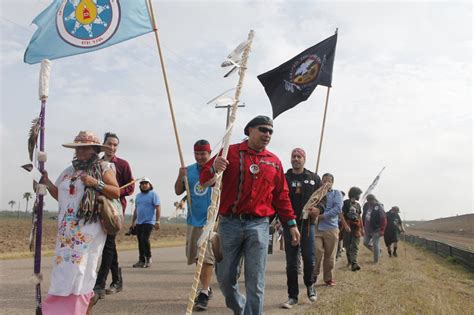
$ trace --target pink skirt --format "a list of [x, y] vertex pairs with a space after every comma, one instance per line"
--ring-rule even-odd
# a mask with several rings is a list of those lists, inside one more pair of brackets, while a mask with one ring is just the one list
[[76, 295], [62, 296], [52, 295], [48, 294], [46, 298], [42, 304], [42, 315], [85, 315], [87, 311], [91, 299], [94, 295], [93, 291], [89, 293], [82, 295]]

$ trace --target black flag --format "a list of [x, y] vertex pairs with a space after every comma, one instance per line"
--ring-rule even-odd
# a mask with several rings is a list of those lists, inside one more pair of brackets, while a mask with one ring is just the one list
[[332, 75], [337, 39], [337, 33], [332, 36], [304, 51], [295, 57], [274, 69], [258, 76], [258, 78], [264, 87], [272, 106], [274, 119], [280, 114], [287, 110], [292, 108], [301, 102], [307, 100], [318, 84], [331, 87]]

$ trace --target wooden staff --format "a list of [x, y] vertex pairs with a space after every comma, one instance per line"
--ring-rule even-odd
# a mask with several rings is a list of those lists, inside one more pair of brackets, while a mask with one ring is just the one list
[[142, 178], [135, 179], [126, 184], [122, 185], [124, 186], [119, 187], [119, 189], [122, 189], [127, 187], [137, 182], [138, 181], [142, 180], [145, 177], [140, 177]]
[[[200, 276], [203, 262], [211, 231], [213, 231], [218, 212], [218, 206], [222, 181], [222, 172], [216, 173], [216, 181], [212, 193], [211, 202], [208, 210], [207, 223], [203, 230], [205, 237], [199, 248], [198, 260], [196, 266], [193, 283], [189, 297], [186, 312], [187, 315], [193, 314], [192, 313], [197, 290], [200, 280]], [[246, 67], [254, 34], [253, 30], [250, 30], [248, 37], [248, 44], [243, 52], [241, 66], [239, 73], [239, 79], [236, 90], [229, 120], [229, 130], [225, 135], [223, 142], [222, 157], [225, 159], [228, 153], [230, 139], [235, 120], [242, 87], [245, 76]]]
[[[158, 30], [156, 21], [152, 5], [151, 0], [147, 0], [148, 5], [148, 9], [152, 24], [155, 36], [157, 47], [159, 54], [160, 61], [165, 87], [167, 94], [167, 98], [171, 115], [175, 137], [177, 145], [181, 166], [182, 167], [186, 167], [184, 160], [180, 142], [179, 137], [175, 116], [174, 109], [172, 101], [166, 70], [165, 68], [163, 55], [160, 43]], [[185, 187], [188, 195], [191, 193], [189, 185], [187, 174], [184, 178]], [[191, 202], [191, 198], [188, 198], [189, 211], [191, 211], [192, 204]]]

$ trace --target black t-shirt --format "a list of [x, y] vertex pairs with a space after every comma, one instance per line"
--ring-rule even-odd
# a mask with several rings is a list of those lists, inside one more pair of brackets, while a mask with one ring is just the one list
[[301, 215], [303, 207], [311, 196], [314, 191], [318, 189], [321, 185], [321, 181], [319, 176], [310, 171], [305, 169], [304, 173], [298, 174], [294, 174], [290, 168], [285, 175], [289, 189], [289, 195], [291, 202], [293, 208], [298, 222], [301, 220]]
[[351, 200], [350, 199], [346, 199], [343, 203], [342, 212], [346, 221], [354, 221], [358, 219], [361, 214], [361, 207], [359, 203], [355, 201], [356, 202], [351, 202]]

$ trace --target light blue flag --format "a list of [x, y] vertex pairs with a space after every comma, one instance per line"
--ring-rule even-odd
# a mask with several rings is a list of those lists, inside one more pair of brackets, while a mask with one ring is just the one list
[[153, 29], [147, 5], [147, 0], [55, 0], [51, 5], [36, 17], [32, 22], [38, 26], [25, 52], [24, 62], [31, 64], [40, 62], [44, 59], [54, 59], [88, 52], [101, 49], [153, 31]]

